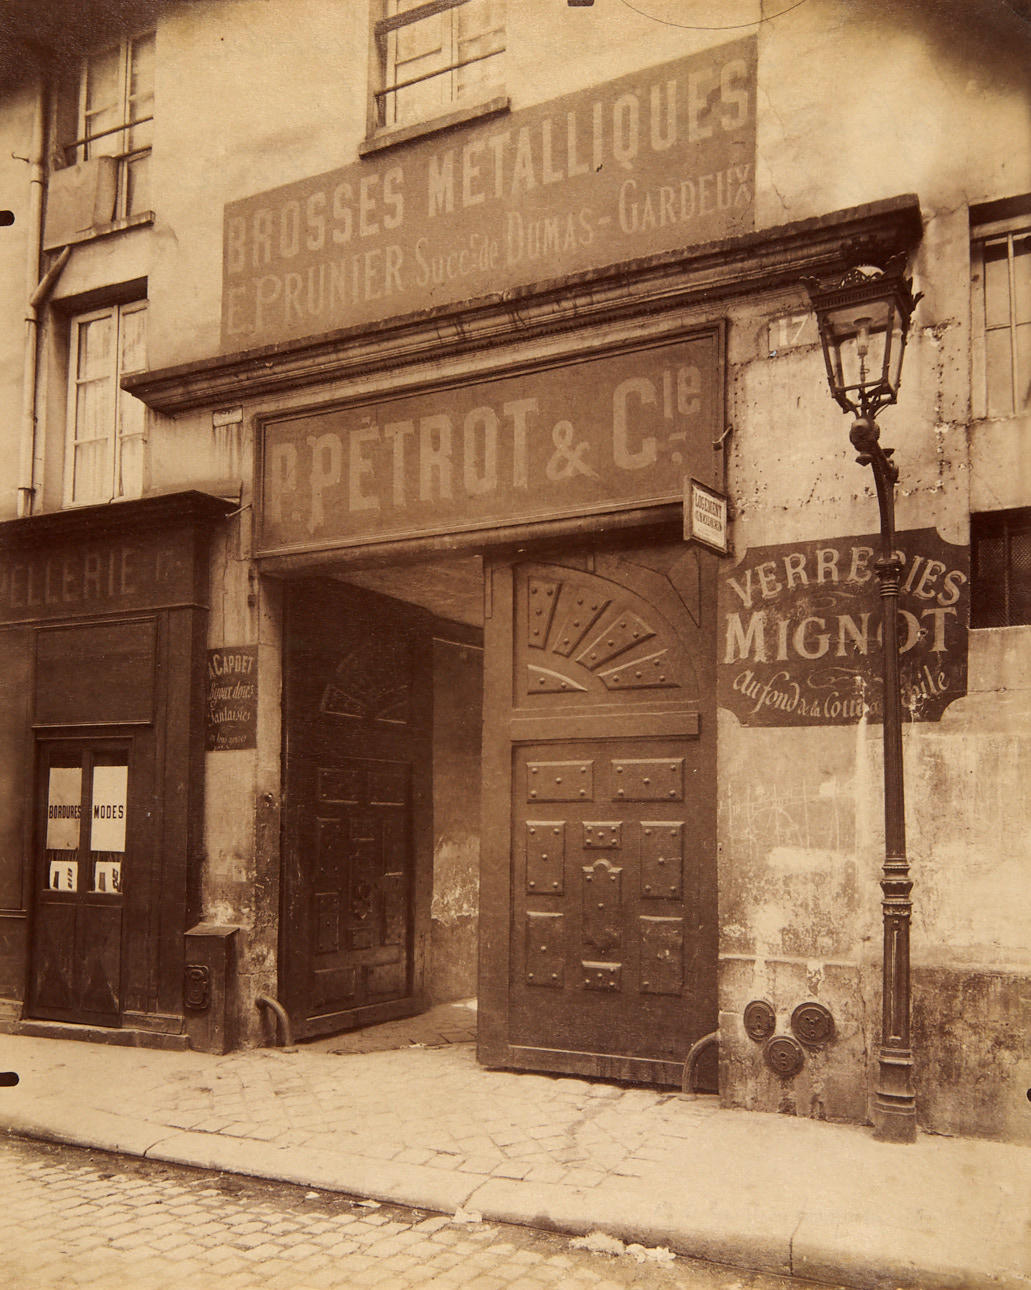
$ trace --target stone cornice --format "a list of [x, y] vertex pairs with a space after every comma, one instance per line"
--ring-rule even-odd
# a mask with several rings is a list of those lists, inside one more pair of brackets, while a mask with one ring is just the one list
[[126, 377], [122, 386], [159, 412], [173, 415], [193, 408], [222, 406], [427, 360], [436, 360], [519, 340], [797, 285], [803, 276], [829, 275], [844, 269], [850, 242], [866, 238], [891, 251], [909, 251], [920, 239], [922, 228], [918, 197], [909, 194], [733, 238], [571, 276], [515, 291], [399, 318]]

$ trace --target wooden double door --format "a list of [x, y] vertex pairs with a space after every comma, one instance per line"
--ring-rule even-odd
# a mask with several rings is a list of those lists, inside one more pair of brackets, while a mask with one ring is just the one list
[[33, 950], [29, 976], [29, 1015], [38, 1018], [107, 1026], [120, 1026], [124, 992], [123, 931], [125, 883], [139, 885], [141, 875], [128, 872], [138, 861], [130, 845], [132, 816], [139, 814], [138, 803], [130, 798], [130, 740], [102, 739], [47, 740], [39, 750]]
[[280, 991], [299, 1037], [330, 1033], [410, 1014], [422, 1008], [432, 880], [432, 635], [426, 614], [401, 603], [328, 580], [301, 580], [288, 584], [285, 623], [285, 796], [283, 902], [280, 941]]
[[480, 1059], [489, 1065], [575, 1073], [658, 1084], [677, 1084], [691, 1044], [716, 1028], [716, 867], [715, 840], [714, 559], [680, 543], [513, 564], [497, 562], [490, 568], [485, 646], [484, 826], [481, 876]]

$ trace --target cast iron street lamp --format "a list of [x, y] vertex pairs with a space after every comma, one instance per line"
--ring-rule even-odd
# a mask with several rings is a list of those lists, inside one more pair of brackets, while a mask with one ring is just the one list
[[851, 270], [838, 286], [824, 287], [810, 278], [806, 283], [817, 319], [831, 391], [839, 406], [855, 418], [849, 434], [860, 464], [872, 466], [879, 506], [881, 551], [875, 566], [883, 602], [883, 749], [885, 856], [881, 884], [883, 895], [883, 991], [879, 1072], [873, 1107], [875, 1137], [885, 1141], [913, 1142], [917, 1133], [910, 1029], [910, 955], [911, 883], [906, 851], [897, 614], [902, 563], [895, 546], [894, 488], [899, 474], [890, 448], [882, 448], [875, 418], [880, 409], [896, 401], [911, 316], [920, 295], [913, 296], [911, 280], [904, 277], [905, 256], [895, 256], [882, 269], [864, 265]]

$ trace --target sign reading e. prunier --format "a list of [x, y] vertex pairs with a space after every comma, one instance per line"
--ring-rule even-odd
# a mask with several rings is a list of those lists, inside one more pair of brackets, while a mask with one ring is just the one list
[[714, 483], [714, 446], [723, 418], [723, 332], [713, 326], [661, 344], [577, 358], [460, 385], [445, 385], [404, 396], [304, 413], [266, 422], [261, 435], [258, 546], [262, 554], [339, 547], [608, 512], [681, 500], [684, 473]]
[[353, 165], [235, 202], [224, 210], [222, 341], [225, 350], [251, 348], [511, 290], [529, 284], [748, 232], [754, 227], [756, 42], [750, 37], [551, 101], [389, 149]]

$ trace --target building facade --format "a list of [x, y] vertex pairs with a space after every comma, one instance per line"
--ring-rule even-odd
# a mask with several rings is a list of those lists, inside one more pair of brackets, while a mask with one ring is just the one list
[[731, 1106], [866, 1123], [880, 1037], [882, 813], [877, 501], [829, 392], [806, 282], [903, 254], [920, 290], [897, 403], [880, 421], [898, 467], [905, 784], [913, 885], [912, 1042], [919, 1124], [932, 1131], [1031, 1140], [1030, 956], [1022, 898], [1030, 859], [1031, 541], [1031, 130], [1027, 14], [998, 0], [921, 5], [598, 0], [589, 8], [539, 0], [120, 2], [9, 22], [2, 53], [0, 178], [14, 222], [0, 231], [3, 489], [0, 495], [0, 1023], [5, 1029], [211, 1048], [273, 1042], [278, 1011], [301, 1039], [404, 1015], [476, 993], [484, 1064], [678, 1086], [689, 1051], [703, 1045], [698, 1077]]

